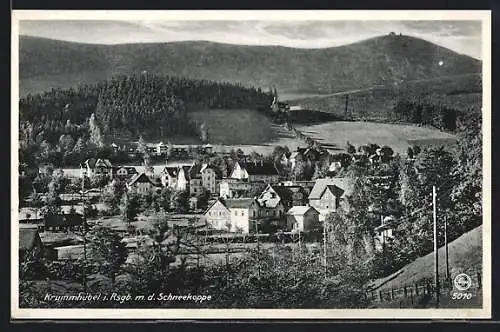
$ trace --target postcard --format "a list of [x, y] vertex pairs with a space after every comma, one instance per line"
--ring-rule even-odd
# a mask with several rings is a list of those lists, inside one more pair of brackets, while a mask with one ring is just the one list
[[330, 11], [326, 10], [186, 11], [12, 11], [12, 105], [11, 305], [12, 319], [329, 319], [474, 319], [491, 317], [491, 16], [489, 11]]

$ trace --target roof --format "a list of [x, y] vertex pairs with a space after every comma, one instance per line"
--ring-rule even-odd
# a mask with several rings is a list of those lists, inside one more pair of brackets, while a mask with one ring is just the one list
[[219, 198], [218, 198], [212, 202], [208, 207], [204, 213], [205, 214], [218, 202], [220, 202], [227, 210], [228, 208], [223, 200]]
[[19, 229], [19, 249], [22, 250], [30, 250], [34, 248], [38, 240], [41, 242], [38, 231], [38, 229], [34, 227], [24, 227]]
[[82, 164], [90, 168], [94, 168], [97, 166], [102, 166], [111, 168], [112, 166], [111, 161], [110, 163], [109, 159], [103, 159], [89, 158]]
[[189, 168], [188, 173], [184, 173], [187, 174], [188, 174], [190, 179], [193, 178], [199, 178], [201, 177], [201, 173], [202, 165], [198, 164], [194, 164]]
[[238, 199], [228, 199], [224, 201], [224, 205], [228, 208], [230, 209], [237, 208], [241, 208], [241, 209], [245, 208], [249, 208], [251, 204], [255, 201], [253, 198], [242, 198]]
[[295, 206], [291, 208], [290, 208], [287, 213], [289, 215], [303, 215], [310, 211], [311, 210], [316, 213], [319, 214], [319, 213], [314, 207], [308, 206]]
[[177, 177], [178, 173], [178, 167], [168, 167], [168, 166], [164, 168], [163, 173], [167, 173], [169, 175], [173, 177]]
[[154, 184], [149, 177], [144, 174], [146, 173], [139, 173], [135, 175], [134, 175], [128, 184], [128, 185], [132, 185], [139, 182], [139, 183], [143, 183], [148, 182], [154, 185]]
[[278, 171], [273, 163], [265, 162], [257, 162], [255, 163], [248, 163], [243, 166], [243, 167], [249, 175], [279, 175]]
[[349, 183], [349, 179], [345, 178], [323, 178], [321, 179], [317, 179], [314, 186], [311, 191], [308, 198], [311, 199], [319, 199], [328, 185], [332, 185], [336, 186], [344, 191], [344, 195], [350, 195], [351, 187]]
[[[343, 195], [344, 191], [343, 189], [338, 187], [339, 186], [333, 185], [327, 185], [325, 188], [325, 190], [329, 189], [331, 193], [336, 197], [341, 197]], [[323, 195], [324, 191], [323, 192], [321, 195]]]

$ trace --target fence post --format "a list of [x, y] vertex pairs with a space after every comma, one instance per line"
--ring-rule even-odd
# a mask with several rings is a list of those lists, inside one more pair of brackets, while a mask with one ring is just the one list
[[394, 290], [395, 289], [391, 288], [391, 300], [394, 300], [395, 298], [394, 294]]
[[382, 291], [379, 291], [379, 298], [381, 302], [383, 302]]
[[419, 294], [418, 285], [419, 284], [415, 283], [415, 293], [417, 297]]
[[407, 296], [407, 289], [405, 285], [403, 289], [404, 293], [404, 297], [406, 298]]
[[478, 285], [479, 289], [482, 289], [482, 284], [481, 273], [479, 272], [477, 272]]

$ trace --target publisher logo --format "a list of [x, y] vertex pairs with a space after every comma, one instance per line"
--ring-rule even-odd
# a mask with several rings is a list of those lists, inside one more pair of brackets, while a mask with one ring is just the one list
[[454, 285], [456, 289], [460, 291], [464, 291], [468, 290], [471, 286], [472, 284], [472, 280], [469, 275], [465, 274], [466, 273], [461, 273], [454, 278]]

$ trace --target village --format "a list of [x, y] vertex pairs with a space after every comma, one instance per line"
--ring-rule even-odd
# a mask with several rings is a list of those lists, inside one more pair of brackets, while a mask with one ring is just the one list
[[[313, 246], [321, 243], [325, 235], [324, 222], [328, 215], [336, 212], [339, 207], [348, 208], [352, 182], [340, 172], [351, 162], [366, 162], [370, 164], [391, 161], [392, 153], [388, 147], [365, 146], [348, 154], [333, 154], [313, 146], [301, 148], [291, 152], [279, 148], [273, 160], [253, 157], [238, 151], [232, 166], [227, 172], [221, 171], [221, 165], [214, 165], [213, 159], [223, 157], [232, 161], [230, 153], [223, 155], [214, 151], [214, 147], [209, 144], [197, 146], [167, 146], [161, 142], [147, 144], [141, 149], [128, 146], [120, 147], [113, 143], [111, 147], [117, 151], [124, 148], [129, 154], [140, 155], [147, 154], [146, 160], [154, 156], [165, 159], [165, 164], [141, 167], [114, 165], [107, 159], [91, 158], [81, 163], [78, 175], [76, 171], [64, 177], [74, 185], [66, 185], [66, 192], [59, 193], [61, 209], [59, 213], [40, 213], [43, 203], [35, 210], [31, 207], [20, 208], [20, 254], [38, 248], [47, 253], [47, 257], [61, 262], [82, 259], [86, 243], [85, 233], [94, 226], [99, 225], [118, 231], [126, 245], [130, 258], [140, 246], [151, 246], [154, 242], [141, 227], [133, 227], [122, 220], [122, 216], [104, 216], [99, 213], [107, 205], [102, 202], [103, 191], [120, 183], [125, 184], [124, 197], [133, 196], [143, 198], [161, 194], [162, 190], [182, 194], [186, 206], [180, 210], [170, 209], [165, 218], [178, 227], [189, 228], [190, 233], [203, 234], [204, 244], [224, 243], [231, 239], [232, 252], [244, 251], [258, 242], [264, 244], [278, 241], [283, 243], [306, 242]], [[297, 169], [321, 159], [326, 160], [325, 176], [312, 180], [297, 179]], [[391, 235], [394, 216], [381, 216], [380, 226], [376, 228], [376, 246], [380, 250]], [[194, 149], [209, 162], [183, 159]], [[148, 217], [132, 216], [133, 221], [148, 229]], [[212, 246], [206, 253], [217, 255], [222, 251]], [[50, 177], [45, 166], [39, 170], [41, 176]], [[84, 202], [92, 207], [87, 212]]]

